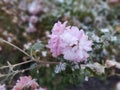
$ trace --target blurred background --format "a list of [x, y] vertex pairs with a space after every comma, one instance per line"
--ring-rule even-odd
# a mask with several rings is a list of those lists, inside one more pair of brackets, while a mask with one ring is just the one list
[[[49, 37], [48, 36], [51, 32], [53, 25], [58, 21], [65, 22], [63, 21], [68, 21], [68, 25], [73, 25], [85, 30], [94, 43], [93, 47], [93, 51], [89, 60], [91, 62], [97, 62], [104, 66], [106, 60], [113, 60], [119, 62], [120, 60], [120, 0], [0, 0], [0, 38], [6, 40], [22, 49], [23, 50], [31, 54], [31, 47], [32, 49], [32, 53], [34, 57], [39, 58], [44, 61], [59, 61], [59, 59], [53, 58], [49, 50], [45, 46], [47, 45]], [[95, 76], [100, 78], [100, 80], [96, 78], [90, 78], [89, 82], [83, 82], [85, 79], [84, 75], [72, 72], [69, 70], [65, 72], [64, 71], [58, 74], [54, 72], [55, 65], [44, 64], [23, 73], [18, 73], [14, 75], [14, 79], [11, 79], [10, 71], [7, 69], [0, 69], [0, 75], [5, 74], [9, 74], [4, 77], [1, 76], [0, 81], [2, 83], [7, 83], [9, 89], [16, 81], [20, 75], [30, 75], [37, 79], [38, 82], [41, 86], [46, 87], [50, 90], [59, 90], [63, 89], [74, 90], [113, 90], [113, 89], [120, 90], [115, 88], [116, 83], [118, 83], [120, 79], [119, 74], [120, 73], [119, 69], [113, 68], [107, 69], [105, 74]], [[0, 67], [8, 65], [8, 63], [13, 64], [19, 63], [30, 60], [30, 58], [26, 56], [15, 48], [10, 46], [7, 44], [0, 42]], [[15, 67], [14, 70], [21, 70], [34, 67], [37, 64], [34, 62], [26, 64]], [[85, 74], [91, 77], [94, 75], [93, 72], [88, 72]], [[107, 78], [108, 76], [112, 76], [111, 78]], [[95, 84], [99, 86], [95, 87]], [[107, 83], [104, 82], [105, 79]], [[82, 85], [80, 86], [80, 82]], [[97, 88], [101, 87], [100, 89]]]

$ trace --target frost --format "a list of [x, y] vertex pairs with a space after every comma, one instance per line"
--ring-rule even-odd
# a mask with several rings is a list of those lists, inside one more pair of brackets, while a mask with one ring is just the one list
[[101, 32], [105, 33], [109, 32], [109, 29], [107, 28], [103, 28], [105, 29], [101, 29]]
[[60, 72], [65, 70], [66, 68], [66, 63], [64, 63], [61, 62], [57, 65], [56, 65], [55, 69], [55, 73], [60, 73]]

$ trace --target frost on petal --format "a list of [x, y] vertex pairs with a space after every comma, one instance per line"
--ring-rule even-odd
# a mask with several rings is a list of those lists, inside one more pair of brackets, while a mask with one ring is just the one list
[[72, 35], [67, 32], [66, 32], [62, 34], [61, 37], [61, 38], [63, 41], [64, 42], [70, 45], [72, 45], [71, 42], [74, 44], [74, 43], [78, 43], [75, 41], [79, 40], [77, 38], [72, 36]]
[[21, 90], [25, 88], [26, 87], [31, 87], [33, 89], [37, 88], [39, 86], [35, 79], [33, 79], [29, 76], [24, 76], [19, 78], [21, 79], [19, 80], [17, 80], [17, 82], [15, 86], [14, 86], [12, 90]]
[[[64, 58], [71, 61], [77, 60], [76, 54], [75, 53], [70, 50], [72, 49], [67, 49], [69, 50], [66, 50], [63, 52], [64, 56]], [[76, 62], [77, 61], [75, 61], [75, 62]]]
[[55, 57], [59, 56], [62, 52], [62, 48], [60, 46], [60, 42], [61, 42], [60, 38], [59, 38], [56, 36], [55, 36], [51, 38], [48, 43], [48, 47], [50, 48], [50, 52], [51, 51], [53, 56]]
[[52, 29], [52, 34], [59, 35], [63, 33], [66, 27], [67, 21], [62, 24], [59, 20], [57, 23], [56, 22]]
[[[61, 38], [64, 44], [65, 42], [66, 44], [65, 50], [64, 48], [63, 50], [63, 54], [65, 59], [75, 62], [79, 62], [86, 61], [86, 60], [89, 56], [89, 54], [87, 52], [92, 50], [91, 45], [92, 47], [92, 41], [88, 40], [88, 36], [86, 35], [85, 34], [83, 30], [78, 31], [80, 30], [76, 27], [71, 27], [71, 29], [68, 29], [70, 30], [64, 32], [61, 36]], [[77, 33], [74, 32], [76, 31]]]
[[70, 34], [77, 37], [78, 39], [79, 33], [80, 32], [78, 28], [79, 27], [73, 26], [72, 26], [69, 30]]
[[50, 40], [48, 42], [48, 48], [50, 48], [50, 50], [52, 53], [53, 57], [58, 57], [61, 53], [62, 55], [62, 48], [63, 50], [61, 43], [62, 45], [62, 42], [60, 36], [64, 31], [67, 23], [68, 22], [64, 22], [62, 25], [62, 23], [58, 21], [59, 22], [55, 23], [54, 27], [53, 25], [52, 34], [50, 36]]

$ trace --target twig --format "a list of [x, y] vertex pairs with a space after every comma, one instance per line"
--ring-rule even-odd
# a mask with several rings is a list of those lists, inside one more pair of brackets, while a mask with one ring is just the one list
[[9, 74], [0, 74], [0, 78], [5, 77]]
[[[37, 62], [39, 64], [58, 64], [58, 62], [50, 62], [44, 61], [34, 60], [30, 60], [28, 61], [27, 61], [19, 63], [12, 65], [11, 66], [11, 67], [15, 68], [14, 67], [18, 66], [31, 62]], [[4, 67], [0, 67], [0, 69], [10, 68], [10, 66], [3, 66]]]
[[[17, 66], [18, 66], [31, 62], [35, 61], [34, 60], [30, 60], [28, 61], [27, 61], [19, 63], [12, 65], [11, 66], [12, 68], [13, 66], [13, 68]], [[4, 67], [0, 67], [0, 69], [2, 69], [9, 68], [10, 66], [3, 66]]]
[[29, 57], [33, 59], [33, 57], [31, 56], [23, 50], [20, 48], [9, 42], [5, 40], [0, 38], [0, 41], [10, 45], [11, 46], [12, 46], [20, 51]]

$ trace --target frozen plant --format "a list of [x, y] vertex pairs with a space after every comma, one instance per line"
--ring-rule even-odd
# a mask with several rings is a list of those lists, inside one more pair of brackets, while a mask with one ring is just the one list
[[55, 68], [55, 73], [58, 73], [62, 71], [65, 71], [66, 67], [66, 63], [64, 63], [60, 62]]
[[74, 26], [67, 26], [66, 28], [66, 23], [68, 22], [64, 22], [63, 24], [60, 22], [59, 22], [55, 24], [52, 30], [52, 34], [50, 35], [50, 39], [48, 43], [48, 49], [49, 47], [51, 51], [53, 56], [56, 57], [60, 56], [58, 55], [63, 55], [64, 59], [75, 62], [79, 62], [86, 61], [89, 56], [88, 51], [91, 51], [92, 49], [92, 41], [88, 39], [88, 37], [83, 30], [79, 30], [78, 27]]

